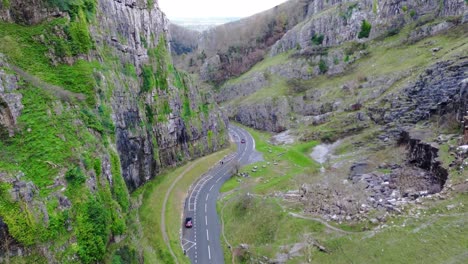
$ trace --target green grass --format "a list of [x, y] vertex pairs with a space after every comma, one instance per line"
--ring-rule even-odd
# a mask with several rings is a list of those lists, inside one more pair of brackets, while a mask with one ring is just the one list
[[[313, 147], [319, 144], [315, 141], [305, 142], [301, 142], [291, 145], [286, 145], [276, 146], [268, 143], [272, 134], [256, 131], [246, 127], [242, 127], [251, 133], [256, 142], [256, 149], [262, 153], [265, 161], [247, 166], [241, 170], [249, 173], [253, 179], [244, 179], [243, 185], [249, 185], [251, 181], [255, 181], [256, 183], [253, 189], [256, 193], [263, 194], [268, 193], [274, 190], [279, 190], [283, 191], [296, 187], [292, 179], [296, 176], [301, 174], [317, 172], [320, 167], [316, 162], [311, 159], [309, 155]], [[228, 190], [232, 188], [234, 179], [226, 182], [232, 186], [223, 186], [223, 190]], [[251, 172], [254, 166], [258, 166], [258, 172]], [[271, 165], [266, 165], [268, 161]], [[274, 165], [275, 162], [279, 164]]]
[[52, 65], [50, 59], [45, 56], [49, 50], [48, 46], [41, 43], [37, 40], [41, 34], [46, 34], [53, 26], [65, 26], [66, 20], [62, 19], [57, 19], [50, 22], [46, 22], [43, 24], [32, 26], [23, 26], [15, 24], [0, 23], [1, 30], [0, 33], [0, 52], [6, 55], [10, 63], [15, 65], [45, 82], [55, 85], [72, 92], [85, 94], [87, 103], [91, 105], [95, 105], [95, 93], [94, 88], [96, 84], [93, 74], [94, 70], [100, 67], [97, 62], [90, 62], [80, 59], [72, 66], [61, 64], [56, 66]]
[[[249, 179], [245, 179], [239, 184], [235, 178], [225, 183], [222, 189], [224, 192], [235, 190], [230, 196], [218, 202], [218, 212], [224, 207], [223, 218], [228, 242], [235, 246], [244, 243], [249, 245], [249, 250], [253, 256], [266, 256], [274, 258], [282, 245], [289, 245], [304, 241], [304, 235], [308, 234], [331, 252], [323, 253], [312, 247], [306, 248], [305, 255], [288, 261], [288, 263], [305, 263], [310, 258], [313, 263], [464, 263], [468, 254], [468, 231], [465, 227], [467, 223], [468, 208], [465, 206], [468, 200], [467, 193], [454, 193], [445, 200], [427, 201], [418, 209], [406, 209], [410, 211], [420, 210], [420, 217], [407, 217], [406, 214], [389, 218], [386, 223], [389, 227], [374, 231], [361, 231], [376, 228], [367, 221], [354, 224], [331, 224], [343, 230], [354, 232], [354, 234], [341, 234], [324, 228], [321, 224], [314, 221], [294, 218], [282, 210], [301, 212], [301, 208], [296, 208], [268, 195], [278, 190], [278, 185], [283, 187], [292, 185], [288, 181], [295, 178], [301, 167], [310, 164], [304, 160], [304, 153], [309, 153], [313, 143], [290, 146], [270, 146], [267, 141], [271, 135], [248, 129], [256, 141], [257, 149], [263, 151], [266, 159], [277, 158], [279, 153], [285, 153], [279, 161], [279, 165], [271, 169], [263, 169]], [[374, 137], [376, 131], [372, 129], [354, 137], [353, 141]], [[287, 181], [280, 177], [268, 176], [279, 172]], [[231, 259], [231, 254], [228, 250], [224, 255], [227, 260]], [[376, 153], [375, 159], [380, 162], [382, 153]], [[446, 205], [456, 205], [456, 209], [448, 210]], [[339, 152], [348, 153], [349, 145]], [[269, 182], [258, 181], [262, 178], [270, 179]], [[289, 166], [291, 162], [295, 162], [297, 166]], [[235, 263], [244, 263], [237, 259]], [[279, 188], [286, 191], [290, 188]], [[250, 197], [245, 194], [250, 193]], [[264, 222], [268, 218], [268, 223]]]
[[176, 185], [170, 195], [166, 209], [166, 226], [168, 233], [172, 250], [176, 255], [179, 263], [189, 263], [188, 258], [184, 256], [180, 246], [179, 233], [182, 221], [181, 216], [183, 202], [192, 183], [223, 157], [234, 150], [232, 148], [211, 155], [189, 163], [172, 171], [160, 175], [141, 189], [136, 192], [132, 197], [137, 197], [141, 192], [143, 195], [142, 205], [139, 212], [141, 227], [143, 231], [143, 238], [139, 243], [144, 249], [145, 260], [149, 263], [157, 263], [161, 261], [164, 263], [175, 263], [166, 246], [160, 229], [162, 204], [165, 193], [177, 177], [192, 164], [196, 164]]
[[221, 193], [225, 193], [233, 190], [239, 187], [241, 185], [236, 177], [234, 177], [225, 182], [220, 190]]
[[[317, 222], [293, 218], [283, 211], [272, 198], [265, 199], [258, 197], [248, 196], [244, 193], [233, 198], [227, 202], [222, 216], [225, 223], [226, 236], [229, 243], [235, 246], [242, 244], [248, 244], [251, 251], [260, 256], [267, 256], [274, 257], [279, 250], [279, 246], [287, 244], [294, 243], [297, 239], [305, 234], [311, 234], [324, 231], [324, 226]], [[227, 251], [226, 255], [231, 254]]]
[[[5, 170], [13, 172], [16, 171], [21, 171], [25, 173], [26, 178], [32, 180], [42, 191], [47, 186], [52, 184], [57, 174], [63, 166], [68, 167], [70, 162], [79, 158], [73, 150], [79, 149], [83, 142], [87, 142], [91, 144], [96, 141], [86, 129], [82, 127], [81, 128], [71, 122], [79, 117], [79, 113], [75, 111], [65, 111], [60, 115], [55, 114], [54, 109], [52, 108], [55, 98], [47, 92], [30, 86], [19, 91], [23, 94], [23, 101], [24, 109], [18, 121], [22, 131], [6, 142], [0, 142], [1, 147], [0, 150], [0, 167]], [[47, 189], [43, 191], [47, 194]]]

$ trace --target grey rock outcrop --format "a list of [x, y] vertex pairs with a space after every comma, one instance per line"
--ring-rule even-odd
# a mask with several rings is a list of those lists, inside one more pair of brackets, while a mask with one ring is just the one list
[[3, 68], [7, 64], [0, 59], [0, 140], [3, 135], [13, 136], [16, 128], [17, 120], [21, 113], [23, 106], [21, 102], [22, 96], [18, 91], [18, 79], [16, 75], [8, 73]]
[[[465, 96], [466, 85], [464, 81], [468, 73], [468, 56], [455, 61], [446, 61], [438, 63], [427, 69], [414, 84], [410, 85], [400, 93], [388, 96], [380, 102], [386, 104], [386, 107], [369, 107], [369, 114], [372, 120], [377, 123], [382, 124], [396, 123], [403, 124], [414, 124], [422, 120], [426, 120], [433, 115], [442, 115], [449, 112], [457, 112], [461, 108], [466, 108], [466, 94]], [[462, 117], [459, 113], [460, 122]]]
[[448, 178], [448, 173], [447, 169], [443, 167], [442, 162], [438, 160], [438, 154], [439, 150], [438, 147], [433, 145], [434, 144], [427, 143], [420, 139], [411, 135], [409, 132], [404, 131], [401, 136], [400, 140], [400, 144], [406, 144], [408, 151], [408, 162], [413, 165], [426, 171], [430, 172], [433, 176], [433, 182], [439, 185], [439, 192], [443, 188]]
[[245, 97], [250, 95], [263, 88], [269, 84], [269, 82], [266, 78], [264, 73], [254, 73], [237, 82], [229, 82], [222, 87], [220, 92], [216, 93], [216, 100], [221, 103], [225, 102], [241, 97]]
[[238, 122], [257, 129], [281, 133], [287, 129], [289, 120], [288, 119], [287, 114], [291, 112], [287, 97], [281, 97], [279, 98], [266, 98], [262, 101], [254, 104], [242, 105], [236, 109], [236, 112], [233, 112], [233, 119]]
[[[442, 2], [433, 0], [422, 3], [415, 3], [408, 1], [382, 0], [376, 1], [370, 0], [360, 1], [356, 3], [352, 1], [321, 1], [313, 1], [309, 6], [309, 15], [305, 22], [298, 25], [284, 35], [283, 38], [273, 45], [270, 54], [273, 56], [278, 54], [295, 48], [299, 46], [303, 49], [314, 44], [310, 41], [314, 35], [323, 35], [324, 39], [322, 45], [327, 46], [333, 46], [341, 44], [347, 41], [356, 40], [361, 29], [362, 20], [370, 21], [372, 28], [369, 38], [375, 38], [393, 29], [400, 28], [408, 21], [416, 17], [430, 14], [441, 17], [456, 16], [462, 15], [466, 12], [467, 7], [463, 0], [451, 0]], [[430, 30], [441, 30], [450, 25], [442, 25], [440, 29], [434, 28]]]
[[2, 218], [0, 216], [0, 262], [3, 263], [8, 263], [9, 258], [15, 256], [20, 256], [24, 250], [19, 244], [19, 243], [12, 238], [9, 232], [8, 227], [4, 222]]
[[53, 17], [68, 17], [68, 14], [66, 12], [62, 12], [56, 7], [52, 7], [47, 1], [41, 0], [11, 0], [7, 1], [0, 1], [0, 20], [6, 22], [11, 22], [30, 25], [37, 24], [41, 22], [46, 19]]

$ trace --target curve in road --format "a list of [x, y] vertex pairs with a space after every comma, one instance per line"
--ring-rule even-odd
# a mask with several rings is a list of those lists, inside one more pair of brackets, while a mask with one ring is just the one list
[[[252, 136], [245, 130], [239, 127], [231, 125], [228, 130], [231, 138], [238, 146], [237, 152], [224, 158], [221, 163], [199, 179], [193, 186], [189, 192], [185, 205], [184, 212], [184, 217], [193, 217], [193, 228], [189, 229], [182, 227], [182, 246], [184, 251], [189, 257], [192, 263], [212, 264], [219, 264], [224, 263], [224, 257], [220, 239], [221, 231], [221, 224], [216, 209], [216, 204], [220, 188], [231, 176], [236, 163], [242, 166], [261, 160], [261, 155], [255, 151], [255, 142]], [[243, 138], [246, 143], [240, 143]]]

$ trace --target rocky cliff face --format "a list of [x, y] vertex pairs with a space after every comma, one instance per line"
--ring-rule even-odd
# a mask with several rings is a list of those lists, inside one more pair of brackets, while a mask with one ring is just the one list
[[49, 4], [53, 1], [34, 0], [28, 1], [15, 0], [10, 1], [2, 1], [0, 4], [0, 19], [3, 21], [19, 23], [33, 25], [41, 22], [48, 18], [66, 16], [67, 12], [63, 12], [56, 6]]
[[284, 37], [273, 46], [271, 50], [271, 55], [275, 55], [299, 47], [304, 49], [314, 44], [311, 40], [315, 36], [320, 36], [324, 39], [320, 44], [326, 46], [334, 46], [339, 45], [345, 42], [358, 39], [362, 24], [364, 20], [370, 23], [372, 27], [368, 36], [371, 39], [382, 35], [389, 31], [396, 30], [402, 27], [413, 19], [425, 16], [445, 17], [462, 15], [466, 10], [465, 2], [460, 0], [440, 1], [425, 1], [421, 3], [406, 1], [383, 0], [379, 1], [368, 0], [359, 2], [347, 1], [314, 1], [309, 6], [309, 17], [306, 21], [287, 32]]
[[[118, 57], [121, 63], [127, 67], [135, 67], [136, 75], [143, 77], [135, 79], [119, 72], [107, 72], [101, 76], [104, 85], [109, 89], [113, 88], [113, 94], [110, 100], [114, 112], [113, 117], [117, 128], [116, 137], [117, 148], [121, 156], [124, 177], [130, 188], [134, 189], [156, 175], [162, 168], [175, 165], [179, 162], [206, 154], [221, 148], [226, 142], [226, 119], [217, 111], [202, 112], [202, 108], [210, 107], [212, 102], [200, 95], [196, 86], [181, 73], [174, 69], [167, 54], [168, 46], [166, 39], [170, 38], [168, 30], [169, 22], [157, 6], [147, 7], [147, 1], [98, 1], [101, 14], [98, 18], [97, 26], [92, 29], [94, 38], [103, 47], [112, 47], [112, 54]], [[169, 82], [163, 80], [148, 91], [143, 91], [142, 86], [152, 78], [145, 76], [151, 64], [155, 73], [167, 76]], [[161, 104], [169, 108], [162, 111]], [[147, 127], [141, 127], [140, 123], [147, 123]]]
[[463, 107], [466, 103], [466, 98], [463, 96], [465, 88], [465, 80], [468, 73], [468, 58], [464, 57], [456, 61], [444, 61], [436, 64], [426, 70], [414, 84], [404, 89], [402, 93], [390, 95], [378, 103], [387, 106], [382, 108], [370, 107], [369, 114], [373, 121], [380, 124], [386, 124], [395, 122], [410, 124], [415, 124], [422, 120], [426, 120], [430, 117], [436, 115], [442, 116], [447, 113], [452, 113], [457, 116], [457, 120], [462, 120]]
[[[397, 86], [401, 86], [401, 81], [405, 79], [415, 84], [414, 72], [426, 70], [416, 64], [410, 71], [400, 71], [395, 63], [395, 71], [384, 75], [367, 73], [373, 68], [386, 68], [385, 62], [368, 64], [366, 69], [357, 69], [359, 61], [365, 61], [370, 57], [376, 59], [382, 56], [373, 54], [377, 50], [368, 48], [390, 37], [398, 35], [399, 47], [412, 45], [432, 36], [447, 34], [455, 28], [463, 28], [467, 11], [466, 3], [459, 1], [449, 1], [442, 3], [430, 0], [418, 6], [402, 1], [366, 1], [357, 3], [344, 1], [315, 1], [310, 4], [305, 22], [299, 24], [285, 34], [270, 50], [270, 57], [247, 73], [238, 78], [223, 85], [217, 94], [217, 101], [226, 104], [231, 118], [246, 125], [274, 132], [302, 126], [321, 125], [330, 121], [333, 116], [340, 115], [351, 123], [355, 120], [365, 126], [370, 116], [375, 122], [380, 114], [378, 107], [370, 105], [369, 117], [361, 111], [367, 102], [372, 102]], [[464, 59], [459, 56], [431, 67], [426, 81], [418, 81], [416, 86], [433, 81], [432, 93], [427, 93], [426, 89], [419, 88], [412, 97], [415, 101], [408, 102], [407, 107], [397, 107], [405, 101], [392, 103], [396, 112], [407, 111], [414, 116], [426, 113], [426, 118], [436, 111], [442, 97], [449, 98], [459, 92], [459, 82], [464, 79], [461, 75], [465, 74], [463, 63]], [[430, 41], [425, 43], [428, 48], [426, 52], [432, 53], [433, 59], [444, 47]], [[364, 22], [370, 26], [367, 36], [360, 36]], [[324, 87], [323, 75], [333, 80], [328, 87]], [[448, 83], [449, 89], [442, 88], [442, 83]], [[438, 95], [430, 98], [424, 94], [434, 94]], [[267, 118], [265, 113], [279, 118]], [[433, 74], [430, 70], [442, 67]], [[261, 97], [272, 95], [275, 99]], [[426, 110], [414, 109], [415, 105]], [[429, 62], [431, 58], [427, 57], [423, 62]], [[407, 119], [398, 117], [405, 123]], [[393, 42], [385, 45], [397, 45]], [[463, 29], [460, 34], [467, 34]], [[459, 50], [463, 48], [452, 47]], [[338, 95], [342, 93], [349, 96]]]
[[[21, 102], [22, 95], [17, 92], [18, 86], [18, 80], [16, 76], [12, 74], [6, 73], [5, 70], [0, 69], [0, 139], [13, 136], [15, 131], [18, 117], [21, 113], [23, 106]], [[0, 68], [5, 65], [0, 64]]]

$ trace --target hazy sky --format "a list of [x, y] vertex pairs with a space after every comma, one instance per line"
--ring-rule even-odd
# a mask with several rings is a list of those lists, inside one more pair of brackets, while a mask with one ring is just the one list
[[211, 17], [245, 17], [271, 8], [281, 3], [286, 2], [286, 0], [159, 0], [160, 9], [170, 18], [193, 18], [204, 17], [202, 18]]

